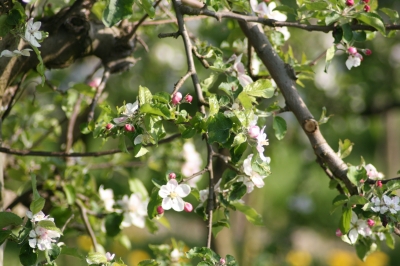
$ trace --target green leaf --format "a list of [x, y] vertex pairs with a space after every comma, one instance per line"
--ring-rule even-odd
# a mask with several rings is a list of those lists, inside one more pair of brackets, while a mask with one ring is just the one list
[[395, 247], [395, 240], [393, 236], [390, 232], [385, 231], [384, 234], [385, 234], [386, 244], [390, 249], [394, 249]]
[[40, 221], [39, 221], [37, 225], [48, 230], [49, 230], [57, 232], [62, 235], [62, 234], [61, 230], [57, 227], [56, 226], [54, 222], [49, 220], [42, 220]]
[[105, 218], [105, 226], [107, 235], [111, 237], [116, 237], [114, 236], [118, 235], [121, 230], [120, 227], [121, 223], [123, 220], [123, 215], [115, 213], [109, 213]]
[[52, 261], [56, 260], [58, 256], [59, 256], [61, 252], [61, 249], [57, 244], [53, 243], [51, 245], [51, 249], [47, 251], [51, 261]]
[[140, 113], [147, 113], [149, 114], [161, 116], [168, 119], [170, 118], [170, 112], [166, 106], [164, 105], [156, 106], [158, 105], [146, 103], [140, 106]]
[[10, 230], [6, 230], [2, 229], [4, 230], [0, 230], [0, 246], [5, 242], [12, 233], [12, 231]]
[[123, 135], [121, 136], [120, 137], [118, 143], [118, 147], [121, 151], [125, 153], [129, 153], [128, 149], [127, 148], [125, 140], [125, 136]]
[[23, 222], [23, 220], [17, 215], [11, 212], [0, 212], [0, 230], [8, 226], [17, 226], [22, 224]]
[[171, 101], [171, 97], [170, 94], [169, 94], [165, 92], [159, 92], [153, 95], [153, 100], [159, 102], [159, 103], [163, 103], [167, 104]]
[[253, 104], [253, 102], [256, 102], [255, 98], [248, 95], [246, 92], [242, 91], [238, 96], [238, 99], [245, 108], [248, 109], [252, 108]]
[[237, 182], [232, 185], [232, 188], [229, 194], [229, 198], [228, 196], [229, 201], [234, 201], [239, 200], [246, 194], [247, 190], [247, 188], [245, 184], [241, 182]]
[[354, 196], [351, 196], [347, 203], [347, 207], [350, 208], [352, 208], [353, 205], [363, 205], [369, 202], [365, 197], [357, 195], [352, 195]]
[[153, 18], [155, 15], [155, 10], [152, 4], [152, 1], [150, 0], [135, 0], [136, 4], [137, 4], [146, 11], [150, 18]]
[[233, 256], [228, 254], [227, 256], [226, 254], [226, 265], [229, 266], [239, 266], [239, 264], [238, 264]]
[[399, 15], [397, 11], [392, 9], [386, 8], [380, 8], [379, 10], [385, 13], [389, 18], [392, 23], [397, 22], [399, 19]]
[[325, 2], [321, 1], [317, 1], [315, 2], [306, 2], [305, 5], [307, 9], [313, 11], [315, 10], [319, 10], [323, 11], [327, 9], [328, 8], [328, 4]]
[[21, 247], [19, 257], [20, 261], [23, 266], [30, 266], [35, 265], [38, 257], [38, 253], [36, 252], [30, 247], [28, 242], [27, 242]]
[[75, 257], [80, 259], [84, 259], [84, 255], [82, 255], [80, 251], [76, 248], [66, 247], [68, 246], [62, 246], [61, 253], [62, 255], [66, 255]]
[[143, 199], [148, 198], [148, 194], [147, 190], [142, 181], [138, 178], [130, 178], [128, 182], [129, 184], [130, 191], [134, 192], [135, 193], [139, 193]]
[[39, 193], [38, 192], [37, 187], [36, 174], [35, 176], [32, 172], [30, 175], [32, 184], [33, 198], [33, 200], [35, 200], [41, 197]]
[[357, 31], [353, 31], [353, 40], [357, 42], [362, 42], [366, 41], [366, 35], [365, 31], [360, 31], [362, 32]]
[[139, 145], [135, 145], [133, 150], [132, 152], [135, 158], [141, 157], [141, 156], [145, 155], [148, 151], [148, 149], [144, 148], [142, 144], [137, 144]]
[[291, 14], [296, 15], [296, 13], [295, 9], [292, 8], [288, 6], [284, 5], [280, 5], [276, 7], [272, 10], [275, 11], [284, 12], [288, 14]]
[[386, 182], [386, 187], [387, 191], [394, 191], [400, 189], [400, 180], [393, 180], [389, 181], [387, 184]]
[[222, 113], [219, 113], [214, 116], [209, 118], [208, 121], [208, 127], [209, 143], [217, 142], [221, 144], [223, 144], [227, 142], [229, 138], [231, 129], [233, 124], [231, 120], [230, 119], [225, 117]]
[[330, 116], [326, 117], [326, 113], [327, 112], [326, 107], [323, 107], [322, 110], [321, 116], [318, 122], [319, 125], [321, 125], [328, 122], [329, 118], [333, 115], [328, 115]]
[[325, 19], [325, 23], [327, 26], [337, 21], [341, 18], [340, 14], [339, 14], [336, 12], [332, 12], [326, 16]]
[[329, 48], [328, 49], [326, 52], [325, 68], [324, 72], [326, 72], [327, 73], [329, 66], [330, 65], [333, 58], [334, 58], [337, 47], [336, 49], [336, 45], [334, 45]]
[[70, 184], [68, 184], [64, 186], [64, 190], [67, 198], [67, 201], [69, 205], [73, 205], [75, 202], [76, 196], [75, 187]]
[[351, 208], [344, 208], [343, 211], [342, 215], [340, 219], [339, 229], [340, 229], [343, 234], [347, 234], [347, 233], [350, 229], [351, 224], [352, 210]]
[[33, 215], [34, 215], [41, 211], [43, 208], [45, 204], [45, 199], [43, 198], [39, 198], [31, 202], [30, 207], [30, 209]]
[[231, 202], [231, 206], [232, 204], [236, 209], [244, 214], [245, 214], [247, 220], [250, 222], [255, 225], [262, 226], [264, 225], [262, 217], [260, 214], [258, 214], [256, 210], [239, 202]]
[[160, 265], [157, 261], [153, 259], [148, 259], [150, 260], [146, 260], [139, 262], [138, 266], [156, 266]]
[[364, 13], [357, 13], [355, 17], [357, 19], [361, 21], [366, 24], [371, 26], [378, 30], [381, 34], [385, 36], [386, 32], [385, 31], [385, 27], [383, 22], [379, 15], [376, 15], [378, 14], [368, 12], [368, 13], [362, 12]]
[[132, 6], [134, 2], [133, 0], [109, 0], [109, 2], [103, 13], [103, 22], [105, 26], [110, 27], [111, 27], [120, 21], [125, 18], [128, 18], [132, 16]]
[[341, 139], [339, 141], [339, 147], [338, 156], [343, 159], [343, 158], [347, 157], [351, 153], [354, 143], [353, 144], [350, 140], [346, 139], [345, 140], [343, 143]]
[[219, 112], [219, 106], [218, 99], [217, 101], [216, 94], [215, 96], [214, 94], [209, 97], [209, 101], [210, 109], [209, 116], [213, 116]]
[[348, 200], [348, 197], [347, 196], [343, 194], [340, 194], [336, 196], [333, 201], [332, 204], [334, 207], [341, 206], [345, 204]]
[[342, 25], [343, 33], [343, 40], [347, 43], [351, 43], [353, 39], [353, 33], [351, 27], [349, 23], [347, 23]]
[[245, 142], [246, 142], [247, 138], [245, 134], [244, 133], [240, 133], [236, 135], [233, 142], [232, 146], [234, 147], [239, 145]]
[[275, 132], [275, 135], [278, 140], [282, 140], [284, 137], [287, 131], [287, 127], [286, 122], [283, 118], [278, 116], [274, 116], [273, 121], [273, 128]]
[[150, 104], [152, 100], [152, 95], [149, 89], [146, 87], [139, 86], [139, 105], [141, 106], [145, 104]]
[[97, 252], [90, 252], [87, 258], [86, 259], [89, 265], [90, 264], [105, 264], [107, 263], [107, 259], [105, 255], [101, 253]]
[[360, 168], [362, 169], [358, 169], [358, 167], [354, 166], [350, 166], [348, 169], [347, 176], [352, 183], [357, 186], [359, 184], [360, 180], [366, 180], [368, 179], [366, 171], [364, 167]]
[[151, 219], [152, 219], [158, 215], [157, 211], [157, 207], [160, 206], [161, 206], [162, 200], [162, 199], [158, 194], [159, 189], [155, 188], [153, 188], [150, 198], [147, 208], [148, 217]]
[[186, 257], [190, 259], [193, 258], [200, 258], [205, 260], [209, 262], [216, 263], [214, 264], [219, 263], [220, 257], [220, 256], [210, 249], [205, 247], [195, 247], [186, 252]]
[[365, 241], [357, 241], [357, 243], [355, 245], [356, 252], [358, 257], [363, 261], [365, 261], [370, 254], [375, 251], [377, 246], [376, 245], [372, 245], [372, 242], [367, 240]]
[[259, 79], [257, 81], [247, 85], [244, 87], [243, 91], [247, 93], [247, 95], [256, 97], [269, 98], [273, 97], [274, 95], [275, 90], [270, 80], [266, 79]]

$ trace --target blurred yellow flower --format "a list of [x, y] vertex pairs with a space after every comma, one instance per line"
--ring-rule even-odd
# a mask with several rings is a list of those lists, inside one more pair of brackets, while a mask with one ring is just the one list
[[80, 235], [79, 237], [78, 235], [77, 242], [78, 246], [83, 250], [89, 252], [87, 251], [91, 251], [93, 246], [92, 247], [92, 242], [89, 236], [87, 235]]
[[144, 250], [136, 249], [138, 250], [134, 250], [129, 253], [127, 263], [128, 265], [135, 266], [139, 264], [139, 262], [143, 261], [144, 260], [151, 259], [150, 255], [145, 251]]
[[368, 256], [365, 262], [361, 261], [357, 256], [355, 252], [346, 251], [342, 250], [334, 250], [330, 255], [328, 261], [328, 265], [331, 266], [344, 266], [342, 265], [351, 266], [387, 266], [389, 261], [389, 258], [385, 253], [381, 252], [375, 252]]
[[389, 259], [388, 255], [382, 252], [378, 251], [379, 252], [375, 252], [368, 256], [365, 262], [363, 262], [359, 260], [359, 263], [356, 265], [359, 266], [384, 266], [388, 265]]
[[299, 251], [291, 250], [286, 256], [286, 261], [292, 266], [306, 266], [310, 265], [312, 261], [312, 257], [311, 256], [308, 252], [303, 251]]

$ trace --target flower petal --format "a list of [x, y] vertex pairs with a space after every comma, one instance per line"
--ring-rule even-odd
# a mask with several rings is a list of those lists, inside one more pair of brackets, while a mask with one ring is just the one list
[[191, 191], [191, 189], [189, 185], [185, 184], [182, 184], [178, 186], [175, 190], [175, 191], [178, 195], [179, 197], [183, 197], [181, 198], [188, 196]]
[[172, 208], [173, 204], [172, 199], [169, 197], [167, 197], [163, 199], [162, 203], [162, 207], [164, 210], [168, 210]]
[[184, 210], [184, 202], [181, 198], [177, 197], [173, 200], [172, 208], [176, 211], [180, 212]]

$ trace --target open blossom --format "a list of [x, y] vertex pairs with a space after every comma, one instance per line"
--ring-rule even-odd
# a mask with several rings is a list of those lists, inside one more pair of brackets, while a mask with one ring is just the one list
[[117, 201], [117, 203], [123, 211], [123, 220], [121, 224], [122, 227], [128, 227], [134, 225], [140, 228], [144, 228], [145, 224], [145, 218], [147, 215], [147, 208], [148, 200], [142, 200], [140, 194], [133, 193], [128, 199], [128, 195], [124, 195], [122, 199]]
[[386, 201], [389, 202], [390, 200], [390, 198], [386, 195], [384, 195], [383, 198], [376, 197], [376, 196], [371, 199], [371, 202], [375, 205], [370, 209], [375, 212], [379, 212], [379, 213], [383, 214], [388, 211], [388, 208], [385, 202], [384, 198], [387, 197]]
[[109, 262], [113, 260], [115, 256], [115, 254], [111, 254], [110, 252], [106, 252], [105, 257], [106, 255], [107, 262]]
[[[267, 5], [263, 0], [259, 5], [257, 1], [258, 0], [250, 0], [250, 4], [254, 12], [259, 14], [260, 17], [266, 17], [270, 19], [273, 19], [277, 21], [286, 21], [288, 17], [284, 14], [278, 11], [274, 11], [275, 7], [276, 9], [276, 4], [274, 1]], [[290, 37], [290, 33], [287, 28], [288, 27], [275, 27], [276, 30], [281, 32], [284, 36], [284, 40], [287, 41]]]
[[399, 206], [400, 198], [397, 196], [392, 197], [394, 198], [387, 197], [389, 196], [384, 195], [384, 199], [386, 206], [387, 204], [388, 209], [392, 214], [396, 214], [399, 210], [400, 212], [400, 204]]
[[31, 211], [27, 211], [26, 214], [26, 216], [30, 219], [32, 223], [35, 223], [44, 220], [54, 221], [54, 218], [49, 218], [49, 215], [45, 215], [42, 211], [39, 212], [34, 215], [33, 216]]
[[16, 50], [12, 51], [8, 50], [3, 50], [0, 55], [0, 57], [17, 57], [22, 55], [23, 56], [30, 56], [30, 51], [32, 51], [32, 49], [25, 49], [21, 50]]
[[249, 84], [254, 82], [250, 76], [246, 75], [245, 67], [244, 66], [242, 62], [241, 64], [241, 59], [243, 54], [238, 55], [240, 56], [233, 55], [232, 57], [236, 58], [234, 63], [233, 68], [236, 72], [238, 80], [242, 87], [244, 87]]
[[346, 64], [346, 66], [349, 70], [353, 67], [356, 67], [360, 66], [361, 62], [363, 59], [362, 55], [358, 53], [354, 54], [356, 55], [349, 55], [349, 56], [345, 64]]
[[357, 214], [354, 212], [352, 212], [351, 225], [348, 235], [349, 238], [351, 243], [354, 244], [357, 240], [359, 235], [365, 236], [369, 236], [372, 235], [372, 232], [366, 221], [358, 218]]
[[102, 184], [99, 188], [99, 192], [100, 198], [103, 202], [106, 210], [112, 212], [113, 210], [113, 206], [115, 202], [114, 197], [113, 190], [111, 189], [104, 189]]
[[244, 160], [243, 164], [243, 168], [244, 172], [247, 176], [246, 178], [241, 178], [240, 181], [241, 181], [246, 185], [247, 189], [247, 193], [249, 193], [253, 191], [254, 187], [255, 186], [259, 188], [263, 187], [264, 185], [263, 176], [253, 170], [251, 163], [252, 157], [253, 159], [253, 154], [251, 154]]
[[383, 179], [384, 175], [376, 170], [376, 169], [372, 164], [368, 164], [364, 167], [367, 172], [367, 176], [371, 179], [374, 180], [378, 180]]
[[33, 22], [33, 18], [30, 18], [27, 23], [27, 25], [25, 33], [25, 39], [32, 45], [36, 47], [41, 47], [37, 40], [41, 40], [42, 38], [42, 34], [39, 30], [39, 29], [41, 26], [41, 22]]
[[30, 231], [29, 236], [30, 237], [29, 241], [29, 245], [30, 247], [35, 249], [36, 247], [40, 250], [42, 250], [42, 251], [51, 249], [51, 243], [56, 242], [56, 238], [60, 238], [60, 233], [57, 232], [52, 230], [49, 230], [39, 226], [38, 225], [35, 229]]
[[129, 117], [133, 116], [136, 111], [138, 110], [139, 106], [138, 101], [133, 102], [135, 103], [127, 103], [125, 106], [125, 110], [122, 114]]
[[269, 145], [268, 139], [267, 138], [267, 134], [263, 132], [266, 126], [264, 126], [261, 130], [260, 134], [257, 137], [257, 150], [262, 161], [265, 162], [269, 163], [271, 158], [264, 156], [264, 147], [262, 146]]
[[161, 186], [160, 190], [159, 191], [159, 196], [163, 199], [162, 204], [162, 208], [165, 210], [174, 209], [174, 210], [179, 212], [184, 210], [185, 202], [181, 199], [185, 197], [190, 193], [191, 189], [189, 185], [183, 184], [179, 185], [176, 179], [170, 179], [166, 185]]

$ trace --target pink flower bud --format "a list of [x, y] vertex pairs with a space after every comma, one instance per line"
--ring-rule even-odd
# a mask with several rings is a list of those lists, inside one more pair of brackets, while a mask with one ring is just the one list
[[192, 96], [188, 94], [188, 95], [185, 96], [185, 98], [186, 102], [191, 103], [193, 99], [193, 96]]
[[376, 182], [376, 186], [380, 188], [382, 187], [382, 182], [380, 180]]
[[172, 171], [169, 175], [169, 179], [176, 179], [176, 174], [173, 172]]
[[354, 4], [354, 0], [346, 0], [346, 5], [349, 6], [353, 6]]
[[337, 229], [335, 233], [337, 237], [341, 237], [343, 235], [340, 229]]
[[124, 127], [125, 131], [130, 132], [134, 132], [135, 130], [134, 126], [130, 124], [125, 124]]
[[226, 264], [226, 262], [224, 258], [220, 258], [219, 265], [221, 265], [221, 266]]
[[364, 7], [364, 11], [367, 12], [368, 12], [372, 9], [371, 8], [369, 5], [365, 5]]
[[360, 183], [365, 183], [365, 181], [366, 180], [362, 179], [361, 178]]
[[172, 104], [177, 105], [182, 99], [182, 94], [179, 92], [175, 93], [172, 97]]
[[365, 52], [365, 55], [369, 56], [370, 54], [371, 56], [372, 52], [370, 49], [365, 49], [364, 54]]
[[357, 54], [357, 49], [356, 48], [351, 46], [351, 48], [350, 46], [347, 50], [350, 55], [354, 55]]
[[100, 77], [96, 77], [98, 78], [95, 78], [88, 83], [89, 86], [93, 87], [97, 87], [99, 86], [101, 82], [101, 78]]
[[368, 219], [367, 222], [368, 226], [371, 227], [375, 225], [375, 221], [371, 219]]
[[164, 208], [163, 210], [162, 206], [158, 206], [157, 209], [156, 208], [158, 214], [160, 215], [164, 213]]
[[184, 207], [184, 211], [187, 212], [192, 212], [193, 210], [193, 208], [192, 204], [191, 204], [187, 202], [185, 202]]
[[106, 129], [109, 130], [110, 130], [115, 126], [113, 124], [109, 123], [106, 125]]
[[251, 126], [248, 128], [248, 132], [249, 136], [253, 138], [257, 138], [259, 136], [260, 132], [260, 128], [258, 126], [254, 125], [255, 126]]

